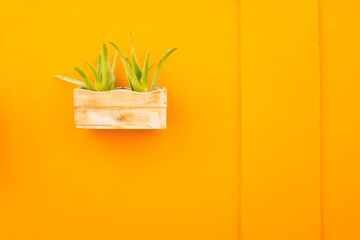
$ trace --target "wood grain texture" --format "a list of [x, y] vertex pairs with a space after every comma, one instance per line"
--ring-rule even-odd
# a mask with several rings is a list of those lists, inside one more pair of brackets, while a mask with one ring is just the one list
[[165, 88], [158, 88], [151, 92], [144, 93], [134, 92], [127, 88], [118, 88], [112, 91], [102, 92], [96, 92], [79, 88], [74, 90], [74, 99], [75, 125], [77, 128], [98, 129], [162, 129], [166, 128], [166, 118], [167, 96], [167, 92]]

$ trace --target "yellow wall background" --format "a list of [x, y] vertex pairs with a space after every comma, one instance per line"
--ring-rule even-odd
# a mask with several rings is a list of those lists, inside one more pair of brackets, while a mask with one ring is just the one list
[[[155, 239], [236, 239], [239, 234], [239, 174], [238, 150], [239, 140], [238, 28], [237, 2], [231, 1], [214, 3], [211, 8], [204, 8], [208, 1], [116, 1], [112, 0], [96, 1], [24, 1], [4, 1], [0, 11], [2, 55], [1, 59], [0, 116], [1, 175], [0, 187], [0, 239], [68, 239], [122, 239], [126, 240]], [[78, 78], [72, 66], [77, 65], [87, 69], [81, 58], [94, 63], [104, 41], [114, 41], [129, 55], [131, 47], [130, 31], [134, 34], [139, 61], [143, 62], [147, 49], [151, 49], [151, 60], [158, 60], [172, 46], [180, 48], [166, 61], [156, 85], [168, 87], [168, 128], [163, 131], [158, 130], [116, 131], [82, 130], [74, 128], [72, 90], [76, 86], [54, 78], [55, 73]], [[116, 72], [119, 86], [126, 86], [124, 71], [119, 61]], [[115, 51], [109, 47], [113, 56]]]
[[[356, 0], [298, 0], [294, 1], [274, 0], [227, 0], [219, 2], [143, 0], [125, 1], [67, 1], [5, 1], [0, 9], [1, 45], [0, 128], [0, 239], [83, 239], [170, 240], [183, 239], [230, 240], [234, 239], [253, 240], [273, 239], [342, 240], [360, 239], [359, 142], [359, 92], [360, 18], [358, 14], [359, 4]], [[138, 58], [142, 63], [147, 49], [151, 48], [151, 59], [158, 60], [166, 50], [173, 46], [180, 48], [167, 60], [157, 84], [168, 88], [168, 128], [164, 130], [84, 130], [74, 128], [72, 90], [75, 86], [54, 78], [55, 73], [78, 78], [72, 66], [86, 67], [81, 58], [94, 63], [104, 41], [113, 40], [129, 55], [131, 41], [129, 32], [134, 34]], [[118, 63], [116, 73], [118, 86], [127, 86], [122, 66]]]

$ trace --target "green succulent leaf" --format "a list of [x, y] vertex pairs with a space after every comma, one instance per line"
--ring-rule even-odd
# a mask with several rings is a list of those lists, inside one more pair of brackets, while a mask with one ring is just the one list
[[114, 81], [113, 79], [110, 89], [110, 90], [114, 90], [115, 88], [115, 84], [116, 82], [114, 77]]
[[112, 42], [110, 42], [115, 48], [117, 51], [123, 64], [125, 69], [125, 73], [127, 77], [130, 87], [131, 85], [132, 90], [139, 92], [145, 92], [145, 90], [141, 85], [133, 69], [132, 68], [130, 63], [128, 59], [123, 54], [119, 48], [118, 49], [117, 45]]
[[118, 54], [118, 52], [116, 52], [113, 60], [112, 69], [111, 70], [113, 74], [115, 70], [116, 61]]
[[153, 61], [149, 67], [149, 71], [151, 69], [154, 64], [154, 63]]
[[133, 37], [131, 34], [132, 42], [132, 46], [131, 55], [133, 63], [133, 68], [135, 72], [137, 79], [140, 80], [142, 76], [142, 72], [137, 60], [135, 52], [134, 41]]
[[97, 58], [97, 72], [99, 77], [99, 81], [96, 81], [96, 87], [97, 89], [101, 89], [102, 81], [101, 77], [102, 78], [101, 72], [102, 58], [100, 54], [99, 54]]
[[112, 77], [111, 83], [111, 87], [110, 90], [114, 90], [115, 89], [116, 79], [114, 74], [116, 62], [117, 57], [118, 53], [116, 51], [114, 58], [111, 71]]
[[104, 42], [103, 46], [103, 50], [101, 64], [101, 77], [102, 75], [101, 81], [102, 79], [101, 89], [98, 90], [105, 91], [106, 91], [110, 89], [111, 87], [111, 73], [109, 60], [107, 48], [106, 44]]
[[148, 87], [149, 73], [149, 57], [150, 51], [148, 51], [145, 59], [143, 68], [143, 72], [140, 82], [143, 88], [147, 91], [148, 91]]
[[78, 72], [84, 81], [87, 89], [94, 91], [96, 91], [96, 89], [93, 83], [83, 70], [76, 66], [75, 65], [74, 70], [76, 70]]
[[84, 82], [74, 79], [64, 76], [60, 75], [56, 75], [55, 77], [68, 82], [78, 85], [85, 88], [86, 86], [86, 84]]
[[102, 56], [99, 54], [97, 57], [97, 71], [99, 75], [101, 74], [101, 70], [102, 60]]
[[[132, 67], [130, 59], [126, 56], [125, 57], [125, 58], [132, 70], [133, 70], [133, 67]], [[138, 78], [138, 80], [139, 80], [139, 79]]]
[[[125, 70], [125, 74], [129, 84], [132, 91], [135, 91], [132, 86], [131, 83], [130, 79], [129, 81], [130, 78]], [[133, 70], [131, 63], [128, 57], [126, 55], [125, 58], [131, 69]]]
[[101, 80], [99, 75], [92, 65], [88, 62], [85, 60], [83, 60], [91, 69], [95, 77], [95, 86], [98, 91], [98, 86], [102, 85], [101, 84]]
[[175, 46], [174, 48], [172, 48], [165, 53], [162, 58], [159, 62], [154, 75], [152, 85], [150, 89], [151, 92], [155, 87], [157, 80], [158, 76], [163, 65], [165, 61], [169, 56], [169, 55], [177, 49]]

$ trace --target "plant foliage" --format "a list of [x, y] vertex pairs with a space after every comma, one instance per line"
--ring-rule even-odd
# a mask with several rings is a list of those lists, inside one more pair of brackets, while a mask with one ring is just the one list
[[126, 77], [130, 86], [133, 91], [142, 92], [148, 92], [154, 89], [161, 69], [165, 61], [174, 50], [178, 49], [175, 47], [169, 49], [163, 56], [158, 64], [153, 77], [151, 86], [149, 88], [149, 72], [154, 63], [149, 64], [149, 57], [150, 51], [147, 52], [142, 70], [139, 64], [136, 57], [134, 45], [134, 41], [132, 38], [132, 46], [131, 55], [132, 61], [126, 56], [121, 51], [115, 43], [110, 42], [115, 48], [117, 50], [111, 67], [110, 65], [107, 46], [107, 44], [103, 44], [102, 54], [99, 54], [97, 58], [97, 70], [90, 63], [85, 60], [83, 60], [90, 68], [94, 76], [95, 82], [93, 82], [87, 74], [80, 68], [76, 66], [74, 68], [79, 74], [84, 81], [81, 81], [60, 75], [56, 75], [55, 77], [75, 84], [92, 91], [107, 91], [115, 89], [115, 78], [114, 73], [117, 54], [119, 56], [124, 66]]
[[142, 71], [136, 57], [134, 45], [134, 41], [132, 38], [132, 48], [131, 52], [132, 64], [127, 56], [125, 56], [116, 44], [112, 42], [110, 42], [115, 48], [124, 66], [126, 77], [130, 86], [133, 91], [141, 92], [145, 92], [152, 91], [155, 87], [159, 73], [165, 61], [169, 56], [173, 52], [178, 48], [175, 47], [171, 48], [164, 54], [162, 58], [159, 62], [156, 69], [152, 82], [150, 89], [149, 86], [149, 72], [153, 64], [149, 64], [149, 57], [150, 51], [147, 52]]
[[97, 60], [97, 70], [88, 62], [85, 60], [83, 60], [90, 68], [94, 75], [95, 83], [93, 83], [87, 74], [80, 68], [76, 66], [74, 68], [75, 71], [77, 71], [83, 80], [83, 82], [78, 80], [67, 77], [60, 75], [56, 75], [55, 77], [78, 85], [89, 90], [96, 91], [107, 91], [115, 89], [115, 78], [114, 74], [116, 58], [117, 56], [117, 52], [113, 61], [112, 68], [110, 65], [107, 47], [104, 42], [102, 54], [99, 54]]

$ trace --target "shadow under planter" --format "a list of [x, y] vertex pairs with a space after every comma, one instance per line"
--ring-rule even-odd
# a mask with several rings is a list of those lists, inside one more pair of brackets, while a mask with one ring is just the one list
[[74, 89], [74, 100], [75, 122], [76, 128], [95, 129], [166, 129], [166, 123], [167, 97], [167, 92], [166, 88], [157, 88], [150, 92], [135, 92], [128, 88], [117, 88], [111, 91], [99, 92], [92, 91], [80, 88]]

